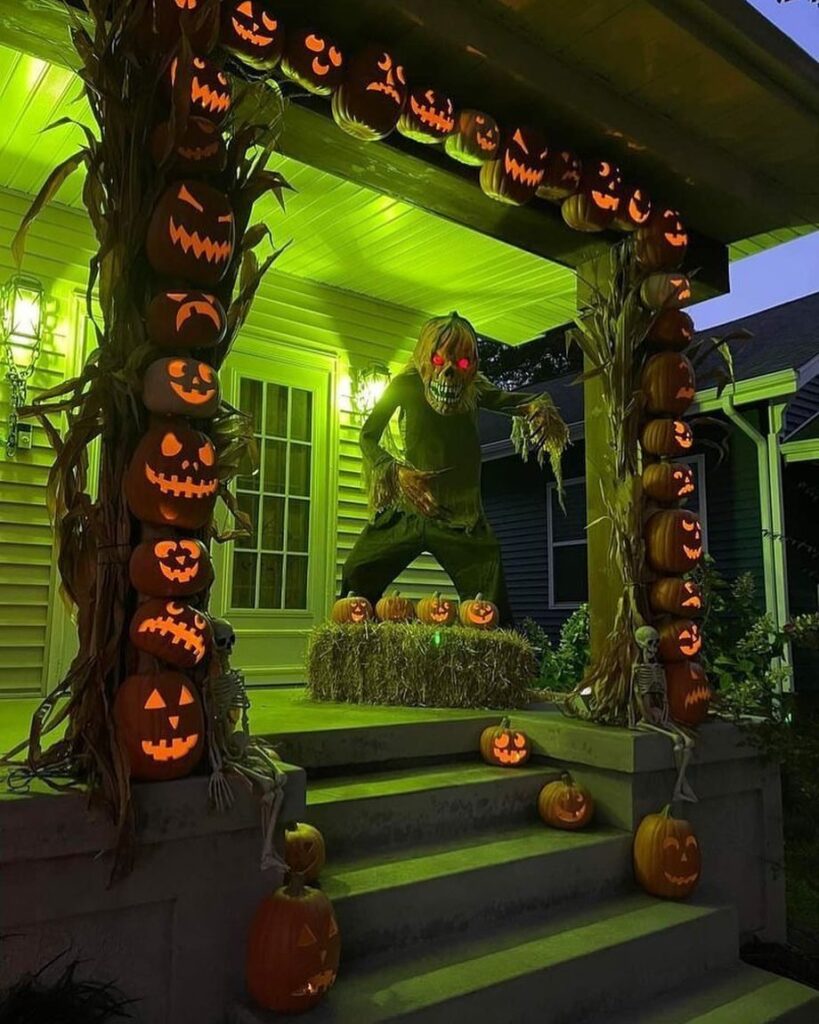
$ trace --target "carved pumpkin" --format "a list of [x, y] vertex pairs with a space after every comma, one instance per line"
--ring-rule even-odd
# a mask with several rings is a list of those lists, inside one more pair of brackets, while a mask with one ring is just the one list
[[446, 153], [455, 160], [466, 165], [479, 166], [496, 156], [500, 142], [500, 131], [496, 120], [490, 115], [482, 111], [468, 109], [461, 111], [457, 116], [455, 130], [444, 142]]
[[678, 723], [690, 726], [698, 726], [707, 718], [713, 693], [702, 667], [699, 663], [686, 660], [668, 664], [665, 669], [666, 673], [667, 691], [671, 716]]
[[405, 622], [412, 621], [415, 617], [415, 609], [412, 601], [401, 596], [398, 590], [394, 590], [390, 595], [383, 596], [377, 603], [375, 609], [377, 618], [381, 621]]
[[143, 380], [143, 402], [148, 410], [157, 414], [182, 415], [197, 418], [208, 418], [214, 415], [220, 404], [220, 389], [216, 371], [206, 363], [193, 359], [181, 357], [172, 357], [156, 360], [147, 367]]
[[227, 75], [217, 64], [202, 56], [194, 56], [186, 76], [181, 73], [179, 67], [179, 58], [174, 58], [169, 69], [168, 78], [171, 95], [179, 89], [190, 88], [189, 111], [191, 115], [205, 118], [217, 125], [222, 124], [232, 107], [232, 94], [230, 82]]
[[457, 618], [458, 611], [456, 602], [443, 598], [439, 592], [435, 592], [432, 596], [421, 599], [417, 603], [416, 610], [418, 619], [422, 622], [431, 625], [440, 626], [451, 625]]
[[319, 95], [330, 95], [341, 83], [344, 71], [344, 62], [343, 53], [336, 43], [325, 36], [310, 29], [302, 29], [295, 31], [288, 31], [286, 45], [281, 67], [284, 74], [309, 92]]
[[397, 124], [397, 130], [406, 137], [418, 142], [431, 144], [442, 142], [455, 131], [456, 124], [453, 101], [449, 96], [435, 89], [414, 88], [409, 91], [406, 105]]
[[317, 880], [325, 864], [326, 856], [324, 839], [320, 831], [308, 823], [292, 822], [285, 825], [284, 838], [284, 858], [291, 871], [302, 875], [306, 882], [312, 882]]
[[694, 331], [694, 322], [689, 314], [679, 309], [667, 309], [660, 312], [654, 319], [647, 335], [647, 341], [653, 348], [677, 351], [683, 351], [692, 342]]
[[538, 812], [543, 821], [552, 827], [567, 830], [578, 830], [590, 822], [594, 813], [594, 802], [588, 788], [574, 782], [568, 773], [563, 773], [560, 780], [545, 784], [538, 797]]
[[648, 815], [641, 821], [634, 838], [633, 859], [636, 880], [648, 893], [662, 898], [683, 899], [693, 892], [699, 880], [701, 871], [701, 854], [698, 842], [689, 821], [673, 818], [668, 805], [662, 812]]
[[652, 202], [645, 189], [638, 186], [624, 186], [619, 209], [612, 222], [612, 226], [622, 231], [631, 232], [643, 227], [650, 222], [652, 211]]
[[332, 622], [360, 624], [372, 620], [374, 616], [372, 606], [367, 599], [350, 592], [347, 596], [336, 601], [333, 606], [331, 613]]
[[127, 758], [132, 778], [145, 781], [169, 780], [189, 775], [200, 761], [205, 745], [205, 725], [202, 703], [197, 689], [189, 679], [180, 673], [168, 671], [153, 674], [131, 675], [123, 681], [116, 693], [113, 711], [118, 740]]
[[519, 767], [527, 761], [530, 755], [530, 746], [528, 738], [522, 731], [511, 729], [509, 717], [504, 717], [498, 726], [489, 726], [482, 731], [480, 739], [480, 752], [484, 761], [491, 765], [507, 767]]
[[641, 386], [645, 401], [645, 407], [648, 415], [667, 414], [678, 416], [683, 415], [693, 402], [696, 391], [693, 365], [682, 353], [667, 351], [652, 356], [646, 361], [641, 376]]
[[654, 419], [647, 422], [642, 430], [640, 439], [643, 450], [652, 455], [672, 457], [683, 454], [692, 448], [694, 441], [692, 432], [688, 424], [681, 420], [669, 419]]
[[623, 184], [619, 168], [607, 161], [591, 161], [583, 164], [579, 191], [565, 199], [561, 207], [561, 211], [564, 221], [574, 230], [594, 232], [603, 230], [611, 225], [620, 208]]
[[690, 281], [686, 276], [678, 273], [653, 273], [642, 284], [640, 292], [641, 299], [646, 307], [653, 310], [672, 309], [679, 308], [692, 301], [692, 293]]
[[208, 53], [216, 44], [218, 36], [218, 4], [207, 4], [202, 0], [148, 0], [135, 35], [138, 55], [147, 58], [154, 56], [157, 52], [168, 53], [177, 47], [183, 32], [187, 38], [191, 47], [195, 52]]
[[480, 185], [485, 194], [500, 202], [513, 205], [521, 205], [531, 200], [543, 181], [545, 163], [548, 153], [545, 139], [540, 132], [526, 127], [517, 127], [505, 136], [497, 158], [482, 165], [480, 173]]
[[702, 589], [699, 584], [691, 580], [684, 580], [677, 577], [664, 577], [654, 582], [651, 586], [649, 592], [649, 600], [652, 610], [657, 614], [663, 613], [677, 616], [698, 617], [703, 613], [703, 598]]
[[570, 150], [550, 149], [545, 162], [543, 180], [537, 191], [537, 195], [550, 201], [559, 202], [578, 191], [580, 185], [582, 173], [582, 164], [578, 156]]
[[228, 269], [233, 253], [235, 237], [234, 214], [227, 197], [224, 193], [203, 182], [186, 179], [175, 182], [164, 191], [153, 212], [146, 237], [146, 251], [150, 265], [157, 273], [172, 278], [182, 278], [196, 285], [213, 286], [223, 278]]
[[699, 624], [690, 619], [674, 619], [660, 624], [659, 631], [660, 636], [659, 659], [665, 663], [677, 662], [694, 659], [698, 656], [702, 648], [702, 638]]
[[662, 461], [644, 466], [642, 477], [643, 492], [649, 497], [660, 503], [669, 504], [686, 501], [695, 491], [693, 468], [683, 463]]
[[137, 545], [132, 552], [129, 564], [129, 575], [132, 586], [141, 594], [154, 597], [181, 597], [196, 594], [208, 588], [213, 580], [213, 569], [208, 549], [201, 541], [191, 538], [163, 538], [146, 540]]
[[470, 628], [486, 630], [494, 628], [498, 625], [499, 610], [495, 604], [487, 600], [479, 592], [474, 599], [460, 602], [459, 615], [461, 624]]
[[215, 449], [206, 435], [191, 429], [180, 422], [173, 421], [152, 427], [141, 439], [130, 461], [125, 478], [125, 493], [131, 512], [137, 519], [162, 526], [173, 526], [188, 529], [200, 529], [210, 520], [218, 491], [218, 479]]
[[322, 1000], [336, 979], [340, 954], [339, 930], [330, 900], [319, 890], [305, 886], [300, 875], [294, 874], [289, 882], [264, 900], [256, 911], [249, 933], [246, 963], [246, 984], [252, 999], [261, 1007], [283, 1013], [293, 1013], [310, 1009]]
[[433, 317], [422, 326], [413, 354], [413, 362], [423, 383], [426, 400], [432, 409], [442, 415], [461, 414], [468, 411], [466, 400], [478, 370], [479, 355], [476, 335], [471, 323], [454, 312], [445, 316]]
[[147, 309], [146, 322], [148, 336], [154, 345], [169, 348], [210, 348], [220, 343], [224, 337], [227, 326], [225, 311], [215, 296], [201, 292], [160, 292], [152, 300]]
[[220, 41], [225, 50], [244, 64], [259, 70], [270, 71], [279, 63], [284, 47], [284, 34], [278, 14], [267, 0], [221, 0], [221, 26]]
[[688, 234], [676, 210], [666, 208], [656, 210], [648, 224], [641, 228], [636, 237], [635, 253], [638, 263], [647, 270], [652, 271], [676, 269], [681, 263], [686, 253], [688, 242]]
[[209, 652], [212, 644], [212, 630], [207, 617], [189, 605], [172, 599], [152, 598], [139, 605], [131, 621], [129, 635], [134, 646], [178, 668], [192, 668], [199, 664]]
[[697, 515], [686, 510], [676, 509], [656, 512], [648, 520], [645, 527], [645, 538], [647, 557], [652, 569], [660, 573], [682, 574], [691, 570], [699, 563], [703, 554], [701, 523]]
[[217, 126], [207, 118], [191, 116], [183, 129], [176, 138], [172, 138], [170, 122], [161, 122], [151, 135], [151, 155], [157, 166], [162, 166], [168, 171], [184, 175], [210, 174], [222, 171], [226, 165], [227, 152], [223, 138]]
[[346, 78], [333, 95], [332, 112], [336, 123], [345, 131], [357, 138], [367, 141], [373, 141], [384, 138], [395, 128], [405, 104], [407, 92], [404, 70], [391, 53], [379, 48], [369, 48], [356, 55], [350, 63]]

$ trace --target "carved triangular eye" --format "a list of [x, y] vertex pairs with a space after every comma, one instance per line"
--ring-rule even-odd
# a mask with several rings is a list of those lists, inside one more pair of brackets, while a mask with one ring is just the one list
[[308, 925], [304, 924], [301, 929], [297, 943], [298, 947], [304, 947], [315, 944], [317, 940], [314, 934]]
[[332, 938], [338, 934], [339, 930], [335, 918], [331, 917], [329, 925], [328, 934], [328, 938]]
[[144, 706], [145, 709], [150, 710], [162, 709], [166, 707], [166, 703], [157, 689], [154, 689], [149, 696]]
[[513, 136], [513, 140], [528, 156], [528, 148], [523, 138], [522, 132], [517, 128]]
[[194, 699], [189, 689], [183, 685], [181, 689], [179, 701], [180, 706], [194, 703]]

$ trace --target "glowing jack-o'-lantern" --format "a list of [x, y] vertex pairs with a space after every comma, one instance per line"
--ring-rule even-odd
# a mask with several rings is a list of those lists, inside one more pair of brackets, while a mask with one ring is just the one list
[[677, 577], [665, 577], [654, 582], [649, 589], [649, 602], [653, 612], [695, 618], [700, 616], [703, 612], [703, 597], [702, 588], [694, 580], [684, 580]]
[[640, 229], [636, 237], [635, 253], [638, 263], [647, 270], [655, 271], [662, 270], [672, 270], [679, 266], [685, 255], [688, 244], [688, 233], [676, 210], [665, 208], [656, 210], [649, 223]]
[[250, 996], [261, 1007], [282, 1013], [294, 1013], [310, 1009], [321, 1001], [335, 981], [339, 965], [340, 949], [339, 930], [330, 900], [320, 890], [305, 886], [302, 876], [295, 872], [288, 883], [263, 901], [256, 912], [249, 932], [246, 963], [246, 983]]
[[659, 628], [660, 639], [659, 656], [661, 661], [668, 663], [695, 659], [699, 654], [702, 648], [702, 638], [699, 624], [690, 619], [676, 619], [663, 623]]
[[207, 589], [213, 581], [213, 568], [207, 548], [201, 541], [191, 538], [163, 538], [143, 541], [134, 548], [129, 563], [129, 577], [132, 585], [141, 594], [154, 597], [177, 597], [193, 595]]
[[292, 822], [285, 825], [284, 840], [284, 859], [292, 872], [301, 874], [306, 882], [313, 882], [317, 880], [325, 863], [326, 856], [324, 839], [320, 831], [308, 823]]
[[484, 729], [481, 734], [479, 747], [482, 758], [487, 764], [506, 767], [518, 767], [523, 765], [528, 759], [530, 755], [530, 744], [528, 738], [523, 731], [511, 729], [510, 718], [504, 717], [498, 726], [490, 726]]
[[222, 171], [226, 165], [227, 151], [221, 132], [213, 122], [203, 117], [190, 116], [181, 132], [176, 137], [172, 136], [170, 122], [161, 122], [151, 135], [151, 155], [156, 164], [178, 174], [208, 174]]
[[284, 48], [284, 34], [278, 14], [266, 0], [223, 0], [221, 7], [221, 26], [220, 41], [225, 50], [244, 64], [259, 70], [271, 71], [278, 64]]
[[179, 357], [158, 359], [149, 365], [143, 379], [143, 402], [150, 411], [158, 414], [181, 415], [198, 418], [210, 418], [219, 407], [220, 391], [216, 371], [206, 363], [194, 359]]
[[496, 156], [500, 142], [500, 131], [496, 120], [490, 115], [482, 111], [468, 109], [460, 112], [457, 116], [455, 131], [447, 137], [444, 144], [447, 154], [455, 160], [467, 165], [479, 166]]
[[696, 490], [693, 471], [691, 466], [682, 463], [662, 461], [645, 466], [642, 476], [642, 484], [644, 493], [649, 497], [663, 504], [669, 504], [686, 501]]
[[412, 88], [409, 92], [406, 105], [397, 125], [397, 130], [406, 137], [418, 142], [434, 144], [443, 141], [454, 132], [456, 125], [453, 101], [449, 96], [435, 89]]
[[222, 124], [232, 107], [232, 93], [229, 78], [219, 66], [207, 58], [200, 56], [194, 56], [186, 75], [180, 71], [178, 58], [173, 59], [167, 76], [172, 95], [178, 89], [189, 88], [190, 114], [208, 119], [216, 125]]
[[350, 63], [346, 78], [333, 95], [332, 112], [336, 123], [346, 132], [365, 141], [374, 141], [386, 137], [396, 126], [406, 101], [407, 91], [404, 69], [391, 53], [379, 48], [370, 48], [356, 55]]
[[157, 273], [173, 278], [181, 278], [198, 285], [213, 286], [223, 278], [228, 269], [233, 253], [235, 236], [234, 215], [227, 197], [224, 193], [203, 182], [186, 179], [173, 183], [161, 196], [152, 214], [146, 238], [146, 251], [150, 265]]
[[667, 309], [662, 311], [654, 318], [647, 335], [647, 341], [653, 348], [676, 351], [682, 351], [692, 342], [694, 331], [694, 322], [689, 314], [679, 309]]
[[694, 726], [701, 724], [707, 717], [713, 696], [713, 692], [702, 667], [699, 663], [687, 660], [669, 663], [665, 669], [669, 707], [672, 718], [680, 724]]
[[310, 92], [319, 95], [330, 95], [341, 83], [344, 71], [344, 59], [342, 51], [337, 44], [325, 36], [310, 29], [302, 29], [293, 32], [288, 31], [287, 40], [281, 67], [284, 74]]
[[180, 673], [167, 671], [153, 674], [133, 675], [126, 678], [116, 693], [113, 711], [118, 740], [127, 758], [131, 776], [136, 780], [151, 781], [168, 780], [183, 777], [191, 773], [200, 760], [204, 750], [205, 727], [202, 703], [195, 685]]
[[468, 628], [487, 630], [495, 628], [498, 624], [499, 612], [497, 606], [492, 602], [486, 599], [479, 592], [474, 599], [461, 602], [459, 610], [460, 623]]
[[331, 618], [333, 622], [359, 624], [372, 620], [374, 616], [372, 605], [366, 598], [350, 592], [347, 596], [336, 601], [331, 612]]
[[376, 603], [375, 610], [376, 616], [380, 621], [407, 622], [415, 619], [415, 608], [413, 603], [410, 599], [402, 597], [397, 589], [390, 594], [384, 596]]
[[533, 198], [543, 181], [545, 164], [548, 153], [545, 139], [541, 133], [527, 127], [517, 127], [505, 136], [496, 159], [483, 164], [480, 173], [480, 185], [485, 194], [500, 202], [513, 205], [522, 205]]
[[633, 849], [633, 860], [636, 880], [648, 893], [662, 898], [683, 899], [691, 894], [699, 881], [701, 872], [701, 854], [698, 841], [688, 820], [672, 818], [669, 805], [662, 812], [644, 817], [635, 834]]
[[648, 520], [645, 526], [645, 539], [648, 562], [656, 572], [682, 574], [695, 568], [703, 556], [702, 529], [698, 516], [691, 512], [681, 509], [671, 509], [654, 513]]
[[641, 433], [640, 441], [644, 451], [652, 455], [672, 457], [683, 454], [693, 447], [694, 440], [690, 427], [684, 421], [675, 419], [653, 419], [646, 423]]
[[442, 597], [440, 593], [436, 592], [432, 596], [421, 599], [417, 603], [416, 610], [418, 619], [422, 622], [430, 625], [439, 626], [450, 625], [456, 620], [458, 611], [456, 603]]
[[579, 191], [565, 199], [561, 207], [562, 216], [567, 225], [575, 230], [590, 232], [602, 231], [611, 225], [621, 206], [623, 184], [619, 169], [608, 160], [584, 162]]
[[683, 354], [671, 351], [665, 351], [652, 356], [646, 362], [641, 375], [641, 388], [644, 396], [646, 410], [649, 415], [668, 414], [675, 416], [681, 416], [692, 404], [696, 391], [693, 365]]
[[565, 830], [578, 830], [590, 822], [594, 813], [594, 802], [590, 792], [586, 787], [574, 782], [568, 773], [563, 773], [560, 780], [545, 784], [538, 797], [538, 812], [543, 821], [552, 827]]
[[642, 284], [640, 292], [641, 300], [647, 308], [654, 310], [677, 309], [692, 301], [693, 295], [689, 279], [684, 275], [677, 273], [653, 273]]
[[129, 634], [132, 645], [178, 668], [192, 668], [199, 664], [210, 650], [212, 639], [212, 631], [208, 619], [201, 613], [189, 605], [176, 600], [150, 599], [138, 606], [131, 621]]
[[193, 51], [199, 53], [208, 53], [217, 43], [219, 25], [218, 4], [212, 3], [208, 4], [203, 0], [148, 0], [134, 37], [138, 54], [142, 57], [150, 57], [158, 53], [168, 53], [178, 46], [182, 33], [186, 36]]
[[200, 529], [210, 520], [218, 491], [218, 478], [215, 449], [207, 436], [176, 420], [151, 428], [141, 439], [134, 452], [125, 475], [125, 493], [132, 514], [142, 521], [162, 526], [173, 526], [188, 529]]
[[226, 314], [221, 304], [213, 295], [200, 292], [161, 292], [154, 297], [148, 307], [146, 317], [147, 333], [152, 343], [158, 346], [172, 348], [210, 348], [222, 341], [227, 327]]
[[631, 185], [625, 185], [622, 193], [619, 208], [612, 222], [612, 226], [622, 231], [631, 232], [641, 228], [649, 223], [652, 213], [652, 202], [646, 190], [642, 187]]
[[537, 191], [537, 195], [551, 201], [558, 202], [577, 192], [580, 186], [582, 171], [582, 164], [578, 156], [570, 150], [550, 149], [544, 165], [544, 174], [542, 182]]

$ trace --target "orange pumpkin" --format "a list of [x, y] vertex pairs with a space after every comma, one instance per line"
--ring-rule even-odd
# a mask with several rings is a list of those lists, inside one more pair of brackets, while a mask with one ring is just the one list
[[647, 342], [654, 348], [667, 350], [682, 351], [692, 342], [694, 331], [694, 322], [690, 315], [682, 310], [676, 309], [667, 309], [659, 312], [652, 322], [647, 335]]
[[234, 215], [228, 198], [224, 193], [201, 181], [186, 179], [175, 182], [163, 192], [151, 216], [146, 237], [146, 251], [149, 263], [156, 273], [174, 279], [183, 279], [199, 286], [214, 286], [221, 280], [227, 271], [233, 256], [235, 238]]
[[139, 605], [131, 620], [129, 635], [132, 644], [137, 648], [179, 668], [192, 668], [200, 664], [209, 652], [212, 644], [212, 629], [209, 621], [203, 613], [183, 602], [170, 599], [152, 598]]
[[334, 603], [331, 613], [332, 622], [359, 624], [372, 620], [374, 616], [372, 606], [368, 599], [350, 592], [345, 598], [341, 598]]
[[413, 602], [409, 599], [401, 596], [399, 590], [395, 590], [389, 595], [385, 595], [377, 602], [375, 610], [377, 618], [381, 621], [407, 622], [415, 619], [415, 610]]
[[642, 475], [642, 484], [644, 493], [649, 497], [660, 503], [669, 504], [686, 501], [690, 495], [695, 494], [694, 474], [691, 466], [680, 462], [659, 461], [645, 466]]
[[537, 191], [538, 196], [553, 202], [559, 202], [576, 192], [580, 186], [582, 171], [582, 164], [580, 158], [573, 152], [566, 149], [550, 148], [545, 163], [543, 180]]
[[221, 26], [220, 41], [225, 50], [244, 64], [262, 71], [271, 71], [278, 63], [284, 47], [284, 34], [279, 13], [267, 0], [221, 0]]
[[563, 773], [560, 780], [545, 784], [538, 797], [538, 812], [543, 821], [552, 827], [567, 830], [578, 830], [590, 822], [594, 813], [594, 802], [588, 788], [574, 782], [568, 773]]
[[285, 847], [284, 858], [291, 871], [302, 875], [305, 881], [312, 882], [317, 880], [326, 861], [326, 856], [324, 839], [320, 831], [308, 823], [292, 822], [285, 825], [284, 840]]
[[184, 126], [173, 137], [171, 121], [161, 122], [152, 133], [150, 147], [153, 161], [167, 171], [182, 175], [194, 175], [218, 173], [224, 170], [227, 158], [226, 146], [218, 126], [205, 117], [190, 116]]
[[667, 692], [671, 717], [677, 722], [684, 725], [699, 726], [707, 717], [713, 693], [703, 668], [699, 663], [691, 661], [679, 661], [666, 665]]
[[621, 231], [632, 232], [642, 227], [648, 223], [652, 213], [652, 202], [645, 189], [641, 187], [631, 185], [624, 188], [619, 209], [611, 225]]
[[662, 812], [648, 815], [642, 820], [635, 834], [633, 848], [633, 861], [636, 880], [649, 894], [668, 899], [684, 899], [692, 893], [699, 882], [701, 871], [701, 854], [698, 841], [689, 822], [683, 819], [672, 818], [669, 805]]
[[688, 246], [688, 233], [677, 211], [669, 208], [660, 208], [655, 211], [649, 222], [637, 232], [635, 251], [637, 262], [648, 271], [673, 270], [681, 264]]
[[489, 726], [482, 731], [480, 741], [480, 752], [484, 761], [491, 765], [507, 767], [521, 767], [530, 757], [530, 746], [528, 738], [521, 730], [512, 730], [509, 717], [504, 717], [498, 726]]
[[599, 232], [609, 227], [620, 209], [623, 191], [623, 181], [618, 167], [606, 160], [584, 161], [579, 190], [564, 201], [561, 207], [562, 216], [567, 225], [575, 230], [590, 232]]
[[397, 130], [406, 137], [420, 143], [431, 144], [442, 142], [455, 131], [456, 123], [453, 101], [447, 94], [435, 89], [422, 87], [412, 87], [409, 92], [406, 105], [397, 124]]
[[653, 419], [646, 423], [641, 433], [640, 441], [644, 451], [650, 454], [660, 456], [674, 456], [683, 454], [692, 448], [694, 441], [692, 432], [688, 424], [681, 420], [671, 419]]
[[500, 202], [513, 205], [522, 205], [532, 199], [543, 180], [546, 156], [548, 152], [545, 139], [539, 131], [522, 126], [507, 133], [496, 158], [483, 164], [480, 173], [480, 185], [486, 195]]
[[286, 76], [310, 92], [319, 95], [330, 95], [342, 82], [344, 71], [344, 59], [342, 51], [336, 43], [325, 35], [308, 28], [288, 32], [281, 68]]
[[654, 513], [647, 521], [644, 534], [648, 561], [652, 569], [659, 573], [683, 574], [695, 568], [703, 556], [702, 529], [698, 516], [686, 510], [674, 509]]
[[659, 614], [668, 614], [677, 616], [698, 617], [703, 614], [703, 599], [701, 586], [691, 580], [684, 580], [678, 577], [664, 577], [654, 582], [649, 589], [649, 600], [652, 611]]
[[196, 418], [211, 418], [217, 411], [220, 401], [220, 390], [218, 377], [214, 368], [205, 362], [180, 356], [155, 360], [146, 370], [143, 380], [143, 402], [149, 411], [162, 415], [178, 415]]
[[154, 597], [176, 597], [193, 595], [207, 589], [213, 581], [213, 569], [208, 549], [201, 541], [191, 538], [161, 538], [144, 541], [134, 548], [129, 563], [129, 577], [132, 585], [141, 594]]
[[692, 301], [693, 296], [690, 281], [685, 275], [678, 273], [655, 273], [648, 276], [641, 286], [640, 295], [644, 305], [653, 310], [658, 310], [681, 307]]
[[192, 116], [204, 117], [217, 125], [222, 124], [232, 107], [232, 91], [229, 78], [217, 63], [203, 56], [193, 56], [185, 74], [185, 65], [180, 69], [178, 56], [174, 58], [164, 83], [167, 93], [172, 97], [181, 90], [187, 89], [189, 93], [189, 109]]
[[691, 363], [681, 352], [665, 351], [650, 357], [645, 364], [641, 376], [641, 387], [644, 397], [646, 410], [649, 415], [669, 414], [677, 417], [685, 413], [693, 401], [696, 393], [694, 371]]
[[473, 166], [480, 166], [485, 162], [494, 158], [498, 150], [500, 142], [500, 131], [496, 120], [490, 115], [482, 111], [462, 110], [457, 116], [455, 131], [446, 138], [444, 145], [447, 154], [456, 161]]
[[681, 662], [687, 660], [695, 659], [699, 654], [702, 648], [702, 638], [699, 624], [690, 619], [673, 619], [660, 625], [659, 630], [660, 637], [659, 652], [659, 659], [665, 663]]
[[160, 292], [151, 300], [146, 313], [146, 327], [149, 338], [154, 345], [171, 349], [212, 348], [221, 342], [226, 332], [227, 320], [224, 309], [219, 301], [213, 295], [201, 292]]
[[384, 138], [395, 128], [406, 101], [407, 89], [404, 68], [392, 53], [377, 47], [370, 47], [355, 55], [350, 62], [346, 77], [332, 96], [332, 114], [337, 124], [349, 134], [364, 141], [373, 141]]
[[498, 624], [499, 610], [495, 604], [487, 600], [479, 592], [474, 599], [461, 602], [459, 612], [460, 624], [470, 628], [486, 630], [495, 628]]
[[420, 621], [427, 624], [437, 626], [451, 625], [457, 617], [457, 603], [450, 600], [442, 598], [440, 592], [435, 592], [432, 596], [424, 598], [418, 601], [416, 607], [417, 616]]

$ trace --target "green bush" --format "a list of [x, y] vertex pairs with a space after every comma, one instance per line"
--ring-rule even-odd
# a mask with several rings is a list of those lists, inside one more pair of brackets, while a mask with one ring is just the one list
[[581, 680], [589, 660], [589, 613], [587, 604], [581, 604], [562, 625], [557, 646], [553, 646], [546, 632], [533, 619], [526, 619], [522, 625], [522, 631], [538, 653], [540, 667], [538, 680], [536, 684], [539, 688], [565, 692], [572, 690]]

